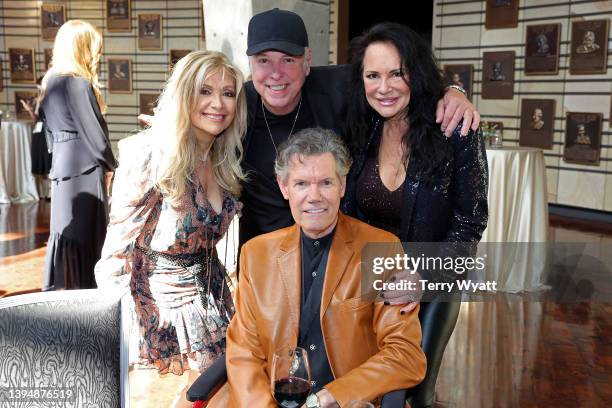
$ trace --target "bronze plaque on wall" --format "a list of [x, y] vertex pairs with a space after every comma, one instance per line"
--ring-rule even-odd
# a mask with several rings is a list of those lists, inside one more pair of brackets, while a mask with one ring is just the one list
[[558, 74], [560, 34], [561, 28], [561, 24], [545, 24], [543, 25], [535, 25], [527, 26], [526, 33], [526, 45], [525, 72], [528, 75], [543, 74]]
[[180, 59], [189, 54], [193, 50], [177, 49], [171, 49], [170, 52], [170, 67], [172, 68]]
[[555, 105], [555, 100], [551, 99], [523, 99], [521, 107], [521, 116], [519, 146], [536, 147], [546, 149], [552, 149], [553, 145]]
[[473, 80], [473, 65], [444, 65], [444, 69], [448, 82], [457, 85], [461, 87], [466, 91], [468, 99], [472, 100]]
[[608, 34], [609, 28], [609, 19], [603, 20], [577, 21], [572, 22], [570, 62], [570, 74], [589, 74], [606, 73], [607, 67]]
[[158, 97], [159, 99], [160, 94], [145, 93], [141, 93], [139, 96], [139, 114], [144, 114], [152, 116], [154, 115], [154, 109], [157, 105]]
[[108, 73], [109, 93], [132, 93], [132, 78], [131, 59], [108, 59]]
[[487, 52], [483, 53], [482, 75], [482, 98], [487, 99], [512, 99], [514, 95], [514, 69], [515, 51], [504, 51], [502, 52]]
[[27, 110], [23, 107], [22, 100], [30, 104], [33, 108], [36, 104], [35, 105], [35, 101], [38, 95], [38, 92], [20, 91], [15, 91], [15, 110], [17, 119], [24, 120], [30, 120], [32, 119], [30, 115]]
[[35, 57], [34, 49], [28, 48], [9, 48], [9, 58], [10, 78], [13, 83], [36, 83]]
[[54, 40], [58, 30], [63, 25], [66, 20], [65, 8], [64, 4], [48, 3], [42, 3], [40, 10], [42, 37], [45, 40]]
[[486, 4], [485, 21], [485, 26], [487, 29], [508, 28], [517, 27], [518, 23], [518, 0], [487, 0]]
[[138, 48], [141, 50], [162, 50], [162, 18], [161, 14], [138, 14]]
[[131, 32], [132, 28], [131, 21], [131, 0], [106, 0], [106, 16], [107, 28], [109, 32]]
[[45, 71], [49, 70], [52, 59], [52, 51], [54, 51], [50, 48], [46, 48], [45, 50], [44, 48], [44, 61]]
[[602, 113], [567, 112], [565, 140], [563, 156], [564, 161], [572, 163], [598, 166], [600, 161], [601, 147], [601, 137]]

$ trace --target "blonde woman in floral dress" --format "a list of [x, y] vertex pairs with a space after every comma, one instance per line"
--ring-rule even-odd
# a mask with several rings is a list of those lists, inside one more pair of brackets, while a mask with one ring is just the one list
[[[243, 175], [239, 162], [242, 156], [241, 138], [246, 127], [246, 109], [242, 74], [222, 53], [208, 51], [194, 51], [178, 62], [161, 96], [150, 128], [120, 142], [120, 164], [117, 170], [112, 193], [110, 221], [101, 259], [95, 267], [96, 281], [100, 288], [129, 287], [134, 301], [137, 325], [140, 331], [140, 362], [154, 366], [162, 373], [180, 374], [190, 367], [190, 383], [224, 351], [226, 329], [233, 314], [233, 306], [226, 271], [216, 255], [215, 245], [225, 234], [232, 219], [242, 206], [237, 200]], [[182, 391], [172, 406], [190, 406]]]

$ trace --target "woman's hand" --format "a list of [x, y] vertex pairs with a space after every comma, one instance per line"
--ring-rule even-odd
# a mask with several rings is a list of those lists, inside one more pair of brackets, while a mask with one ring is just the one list
[[[419, 304], [422, 297], [422, 291], [420, 285], [420, 274], [409, 270], [400, 270], [392, 273], [394, 274], [385, 280], [387, 283], [402, 282], [405, 289], [386, 289], [380, 292], [379, 295], [378, 301], [384, 301], [385, 305], [404, 306], [400, 309], [400, 313], [403, 314], [410, 312], [416, 308]], [[410, 285], [408, 290], [408, 285]]]
[[38, 120], [38, 115], [35, 113], [34, 108], [30, 101], [28, 101], [24, 99], [20, 99], [20, 102], [23, 108], [27, 111], [31, 118], [34, 122]]
[[144, 114], [140, 114], [137, 118], [139, 122], [142, 126], [150, 126], [152, 122], [153, 118], [153, 116]]
[[111, 186], [114, 173], [115, 172], [106, 172], [105, 175], [105, 185], [108, 197], [109, 196], [111, 195]]
[[441, 129], [449, 138], [461, 120], [463, 120], [463, 125], [461, 131], [462, 136], [466, 136], [470, 128], [474, 131], [478, 129], [480, 122], [480, 115], [473, 105], [462, 92], [453, 88], [448, 88], [442, 100], [438, 101], [436, 113], [436, 123], [441, 123]]

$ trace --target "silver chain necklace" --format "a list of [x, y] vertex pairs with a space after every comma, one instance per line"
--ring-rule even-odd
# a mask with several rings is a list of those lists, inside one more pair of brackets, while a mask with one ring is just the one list
[[[264, 119], [269, 135], [271, 141], [275, 149], [276, 155], [278, 155], [278, 152], [277, 147], [275, 143], [268, 123], [266, 115], [266, 110], [263, 103], [263, 98], [261, 101], [262, 110]], [[294, 119], [293, 124], [290, 131], [288, 135], [288, 139], [291, 136], [295, 126], [300, 113], [302, 98], [300, 97], [298, 108], [296, 115]]]

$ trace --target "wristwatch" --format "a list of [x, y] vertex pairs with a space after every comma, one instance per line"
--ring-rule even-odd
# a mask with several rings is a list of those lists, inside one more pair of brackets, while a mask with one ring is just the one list
[[320, 401], [318, 395], [314, 394], [312, 394], [308, 396], [308, 397], [305, 404], [307, 408], [321, 408]]

